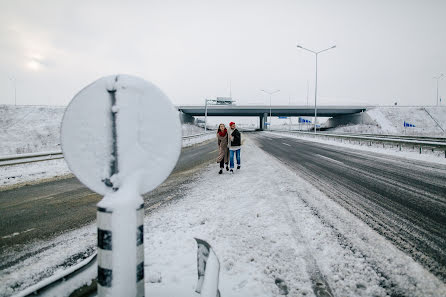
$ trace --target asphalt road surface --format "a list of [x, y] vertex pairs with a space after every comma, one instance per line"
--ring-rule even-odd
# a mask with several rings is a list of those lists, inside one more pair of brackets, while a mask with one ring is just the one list
[[[19, 259], [6, 259], [1, 255], [10, 254], [11, 249], [19, 251], [26, 248], [26, 244], [39, 239], [49, 239], [70, 230], [89, 224], [96, 219], [96, 205], [102, 197], [91, 191], [78, 181], [75, 177], [52, 181], [17, 188], [0, 192], [0, 270], [10, 266], [19, 261], [23, 261], [27, 257], [34, 256], [26, 254]], [[205, 165], [214, 160], [218, 154], [216, 141], [209, 141], [201, 145], [197, 145], [183, 149], [179, 160], [173, 172], [167, 180], [153, 192], [144, 195], [146, 212], [169, 200], [181, 198], [181, 186], [194, 181], [194, 173]]]
[[392, 156], [344, 148], [297, 139], [264, 133], [253, 135], [253, 138], [262, 149], [280, 160], [321, 191], [355, 215], [443, 281], [446, 282], [446, 166], [442, 165], [400, 158]]

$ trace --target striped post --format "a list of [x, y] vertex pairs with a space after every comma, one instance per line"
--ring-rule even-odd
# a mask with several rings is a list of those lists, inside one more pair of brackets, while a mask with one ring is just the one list
[[113, 241], [112, 226], [113, 212], [109, 209], [98, 207], [97, 211], [98, 261], [98, 296], [118, 296], [120, 293], [113, 290], [114, 282], [113, 273], [114, 269], [113, 260], [117, 257], [136, 257], [136, 265], [135, 269], [136, 281], [134, 285], [136, 290], [131, 283], [124, 285], [129, 288], [129, 292], [136, 292], [135, 297], [144, 297], [144, 241], [143, 223], [144, 213], [144, 204], [141, 204], [139, 208], [136, 211], [136, 243], [136, 255], [118, 255], [117, 252], [114, 254], [113, 246], [117, 244]]

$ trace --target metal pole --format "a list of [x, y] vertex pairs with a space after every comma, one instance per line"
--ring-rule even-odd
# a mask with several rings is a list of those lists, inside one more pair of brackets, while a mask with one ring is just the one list
[[[272, 112], [272, 106], [271, 108], [272, 102], [271, 104], [272, 100], [272, 94], [274, 94], [280, 91], [281, 90], [277, 90], [270, 92], [272, 91], [267, 91], [262, 89], [261, 91], [262, 91], [270, 95], [270, 116], [269, 123], [268, 123], [270, 127], [269, 126], [269, 131], [271, 128]], [[267, 118], [267, 113], [265, 113], [266, 115]]]
[[317, 57], [318, 57], [318, 53], [315, 54], [316, 59], [316, 63], [315, 65], [316, 69], [315, 74], [315, 111], [314, 128], [314, 133], [316, 133], [317, 117], [317, 66], [318, 62]]
[[297, 45], [297, 47], [315, 54], [316, 58], [316, 70], [315, 91], [315, 111], [314, 128], [314, 132], [316, 133], [317, 115], [317, 55], [320, 53], [327, 51], [336, 47], [336, 45], [333, 46], [317, 52], [303, 47], [299, 45]]
[[437, 96], [436, 100], [437, 98], [436, 102], [437, 100], [436, 104], [438, 107], [439, 103], [439, 80], [443, 78], [444, 76], [444, 74], [442, 73], [437, 77], [435, 77], [433, 78], [437, 80], [437, 95], [436, 98]]
[[271, 130], [271, 126], [272, 114], [271, 99], [272, 95], [270, 93], [270, 113], [269, 126], [269, 130]]
[[207, 104], [208, 100], [206, 98], [205, 100], [205, 132], [207, 132]]

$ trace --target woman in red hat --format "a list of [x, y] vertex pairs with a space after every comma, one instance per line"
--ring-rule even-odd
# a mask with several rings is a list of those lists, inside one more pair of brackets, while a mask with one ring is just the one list
[[226, 164], [226, 168], [227, 172], [229, 170], [228, 165], [229, 152], [228, 147], [228, 133], [226, 128], [224, 124], [220, 124], [217, 133], [217, 137], [219, 149], [219, 154], [217, 158], [217, 163], [220, 163], [220, 169], [219, 174], [223, 173], [224, 164]]

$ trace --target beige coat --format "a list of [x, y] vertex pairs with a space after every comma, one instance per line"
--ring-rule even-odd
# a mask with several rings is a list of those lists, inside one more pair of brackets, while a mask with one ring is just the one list
[[217, 137], [219, 150], [219, 154], [217, 158], [217, 164], [218, 162], [219, 164], [224, 157], [224, 163], [227, 163], [229, 159], [228, 139], [228, 133], [224, 136], [223, 137], [218, 134], [218, 131], [217, 133]]

